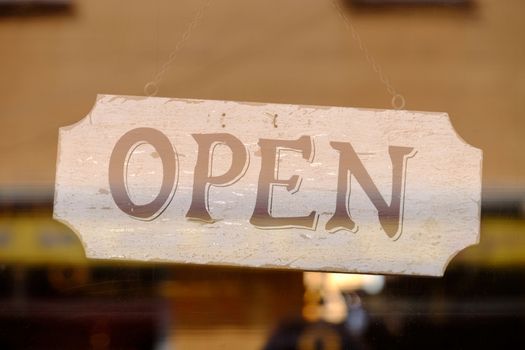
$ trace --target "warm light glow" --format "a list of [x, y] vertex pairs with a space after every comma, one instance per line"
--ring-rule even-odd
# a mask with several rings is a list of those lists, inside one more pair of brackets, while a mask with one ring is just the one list
[[359, 290], [363, 290], [369, 294], [378, 294], [383, 289], [385, 277], [380, 275], [351, 274], [330, 273], [328, 279], [332, 283], [337, 286], [337, 288], [343, 292], [351, 292]]
[[360, 290], [364, 291], [369, 294], [377, 294], [383, 289], [384, 285], [385, 277], [378, 275], [345, 274], [339, 273], [331, 273], [305, 272], [303, 278], [306, 290], [304, 298], [303, 317], [310, 321], [322, 319], [329, 322], [336, 323], [344, 321], [348, 315], [348, 306], [343, 293], [351, 293]]

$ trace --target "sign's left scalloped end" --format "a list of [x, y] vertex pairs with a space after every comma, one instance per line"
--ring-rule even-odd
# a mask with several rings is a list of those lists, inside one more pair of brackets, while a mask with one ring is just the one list
[[97, 94], [95, 102], [86, 116], [75, 123], [65, 126], [59, 128], [59, 137], [57, 148], [55, 183], [54, 194], [53, 211], [53, 219], [71, 229], [78, 238], [82, 245], [85, 257], [88, 257], [86, 253], [87, 251], [86, 243], [80, 233], [75, 228], [73, 224], [62, 216], [58, 211], [58, 205], [60, 194], [59, 184], [57, 180], [60, 176], [62, 152], [62, 137], [67, 133], [80, 126], [87, 124], [93, 124], [92, 117], [93, 113], [97, 107], [99, 101], [107, 97], [105, 94]]

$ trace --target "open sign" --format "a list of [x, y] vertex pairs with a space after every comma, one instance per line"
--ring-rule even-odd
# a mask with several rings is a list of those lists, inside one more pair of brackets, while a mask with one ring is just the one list
[[[441, 275], [448, 262], [458, 251], [478, 241], [482, 152], [463, 142], [454, 131], [446, 114], [400, 111], [363, 110], [350, 108], [304, 106], [112, 96], [101, 96], [89, 116], [74, 126], [61, 129], [54, 215], [79, 233], [89, 257], [295, 268], [318, 270]], [[151, 157], [141, 151], [145, 144]]]

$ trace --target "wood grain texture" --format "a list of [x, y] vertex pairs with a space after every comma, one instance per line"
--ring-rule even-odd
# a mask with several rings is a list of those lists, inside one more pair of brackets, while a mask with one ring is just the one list
[[[54, 217], [72, 228], [82, 240], [87, 256], [91, 258], [270, 267], [312, 270], [393, 274], [442, 275], [449, 261], [462, 249], [479, 241], [482, 151], [466, 144], [454, 131], [447, 114], [421, 112], [268, 104], [101, 95], [89, 115], [76, 124], [60, 129], [55, 192]], [[166, 134], [177, 154], [177, 185], [172, 199], [161, 214], [152, 220], [137, 220], [118, 208], [111, 193], [108, 178], [109, 160], [116, 143], [126, 132], [141, 127], [154, 128]], [[343, 230], [331, 233], [324, 229], [335, 209], [338, 181], [339, 153], [330, 146], [331, 141], [350, 142], [386, 203], [390, 201], [392, 186], [392, 164], [388, 151], [390, 146], [413, 147], [417, 153], [407, 161], [404, 183], [404, 202], [402, 232], [395, 240], [387, 236], [378, 220], [378, 211], [360, 185], [352, 177], [349, 209], [358, 229], [354, 232]], [[185, 217], [191, 202], [198, 148], [192, 133], [229, 133], [241, 140], [249, 153], [249, 164], [244, 175], [231, 186], [209, 188], [209, 212], [217, 220], [212, 223], [193, 222]], [[301, 188], [293, 195], [281, 187], [275, 187], [272, 212], [274, 216], [301, 216], [314, 210], [320, 215], [316, 229], [260, 229], [249, 223], [254, 209], [261, 163], [260, 139], [294, 140], [304, 135], [310, 136], [316, 148], [312, 162], [305, 161], [298, 152], [281, 152], [279, 160], [279, 179], [299, 175], [302, 179]], [[157, 196], [162, 178], [162, 163], [156, 150], [149, 144], [137, 146], [126, 165], [128, 193], [136, 204], [147, 204]], [[231, 163], [229, 148], [219, 146], [214, 150], [212, 174], [219, 175], [227, 171]]]

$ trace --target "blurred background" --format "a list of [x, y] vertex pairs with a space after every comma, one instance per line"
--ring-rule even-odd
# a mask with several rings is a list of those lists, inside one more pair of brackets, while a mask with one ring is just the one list
[[291, 0], [273, 1], [214, 0], [205, 12], [201, 24], [195, 28], [160, 85], [159, 96], [188, 98], [381, 108], [391, 108], [391, 97], [343, 23], [333, 2], [348, 16], [369, 51], [406, 100], [406, 109], [448, 112], [457, 131], [468, 143], [484, 151], [481, 243], [460, 253], [449, 266], [443, 278], [353, 275], [165, 264], [88, 261], [74, 232], [52, 220], [54, 178], [59, 127], [75, 123], [89, 112], [98, 93], [140, 95], [173, 50], [202, 2], [195, 0], [62, 0], [46, 1], [0, 0], [0, 349], [416, 349], [525, 348], [525, 162], [524, 158], [525, 60], [525, 3], [521, 0]]

